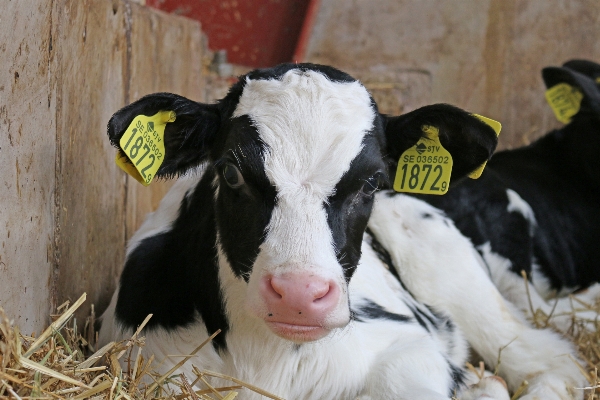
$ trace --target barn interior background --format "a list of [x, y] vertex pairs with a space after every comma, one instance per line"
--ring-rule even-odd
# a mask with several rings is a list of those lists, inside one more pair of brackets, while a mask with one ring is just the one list
[[[540, 70], [547, 65], [559, 65], [570, 58], [584, 58], [600, 61], [600, 2], [593, 0], [472, 0], [450, 1], [426, 0], [146, 0], [50, 0], [3, 0], [0, 18], [0, 155], [0, 304], [25, 332], [39, 331], [48, 324], [50, 311], [66, 299], [76, 300], [83, 291], [88, 293], [87, 309], [79, 311], [82, 317], [93, 303], [99, 313], [106, 307], [122, 265], [126, 242], [170, 186], [170, 182], [156, 182], [146, 189], [120, 171], [114, 163], [114, 151], [105, 136], [106, 123], [114, 111], [148, 93], [168, 90], [202, 102], [221, 98], [236, 75], [253, 67], [294, 60], [330, 64], [361, 78], [387, 113], [402, 113], [431, 102], [447, 102], [502, 121], [501, 148], [525, 145], [558, 124], [545, 102]], [[212, 64], [214, 50], [227, 49], [230, 61], [240, 63], [224, 69]]]

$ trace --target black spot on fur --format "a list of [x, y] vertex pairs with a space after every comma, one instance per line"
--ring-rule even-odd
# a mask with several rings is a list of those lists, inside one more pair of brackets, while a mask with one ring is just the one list
[[363, 187], [368, 179], [379, 174], [385, 176], [385, 166], [382, 160], [381, 150], [377, 140], [373, 135], [367, 135], [363, 140], [363, 148], [351, 163], [350, 168], [336, 185], [334, 194], [328, 198], [324, 205], [327, 215], [328, 223], [332, 233], [338, 261], [344, 270], [345, 279], [349, 282], [357, 266], [361, 256], [361, 246], [363, 237], [372, 208], [374, 199], [373, 195], [368, 195], [362, 192]]
[[398, 280], [401, 284], [404, 289], [408, 291], [402, 282], [399, 275], [397, 270], [393, 262], [390, 254], [384, 246], [380, 243], [375, 235], [371, 229], [367, 228], [366, 232], [370, 239], [370, 245], [380, 260], [386, 265], [388, 269]]
[[225, 340], [229, 325], [224, 309], [223, 298], [219, 288], [216, 258], [216, 234], [214, 214], [212, 206], [214, 191], [210, 185], [214, 174], [207, 172], [189, 198], [183, 198], [178, 217], [169, 231], [144, 239], [133, 251], [127, 259], [120, 281], [120, 290], [116, 308], [116, 319], [126, 328], [135, 329], [151, 312], [153, 315], [145, 329], [163, 328], [170, 329], [186, 326], [196, 321], [196, 312], [202, 318], [210, 335], [220, 328], [222, 332], [213, 341], [213, 346], [221, 351], [226, 348]]
[[455, 392], [459, 391], [465, 384], [466, 375], [464, 369], [461, 368], [455, 365], [448, 360], [446, 360], [450, 368], [453, 385], [450, 391], [449, 396], [454, 396]]
[[387, 311], [381, 306], [370, 300], [365, 300], [365, 304], [359, 307], [354, 313], [354, 319], [359, 322], [363, 322], [370, 319], [379, 319], [395, 321], [400, 322], [407, 322], [411, 321], [411, 317], [394, 313]]

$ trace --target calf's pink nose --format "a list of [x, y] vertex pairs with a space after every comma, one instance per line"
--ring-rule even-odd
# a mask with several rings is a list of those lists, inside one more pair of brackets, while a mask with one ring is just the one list
[[291, 274], [264, 277], [261, 287], [261, 293], [270, 311], [278, 320], [289, 321], [307, 320], [314, 323], [321, 322], [336, 306], [339, 300], [340, 290], [337, 284], [331, 280], [312, 274], [303, 273]]

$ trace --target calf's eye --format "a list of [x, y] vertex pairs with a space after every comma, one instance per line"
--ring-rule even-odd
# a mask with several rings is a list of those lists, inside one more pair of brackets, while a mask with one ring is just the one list
[[244, 184], [244, 180], [239, 170], [236, 166], [231, 163], [226, 163], [222, 171], [222, 175], [226, 183], [232, 188], [238, 188]]
[[366, 180], [361, 190], [362, 193], [369, 196], [374, 194], [374, 192], [378, 190], [382, 185], [383, 178], [382, 174], [378, 172], [379, 173], [377, 173]]

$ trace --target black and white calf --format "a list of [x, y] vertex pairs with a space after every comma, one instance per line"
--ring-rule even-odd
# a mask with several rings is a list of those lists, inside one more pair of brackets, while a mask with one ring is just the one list
[[[425, 198], [428, 202], [444, 210], [454, 221], [459, 230], [473, 241], [485, 259], [492, 279], [503, 295], [522, 309], [529, 309], [529, 301], [520, 271], [525, 270], [536, 291], [531, 290], [531, 298], [534, 308], [540, 308], [549, 315], [554, 307], [554, 320], [561, 329], [566, 330], [570, 327], [572, 305], [570, 299], [564, 298], [546, 303], [549, 299], [584, 288], [590, 288], [579, 295], [585, 302], [593, 303], [600, 293], [600, 247], [598, 243], [600, 235], [600, 65], [585, 60], [573, 60], [560, 67], [547, 67], [541, 73], [548, 89], [564, 82], [582, 93], [583, 97], [579, 111], [565, 127], [550, 132], [529, 146], [495, 154], [478, 181], [465, 180], [451, 188], [446, 196]], [[596, 312], [582, 311], [579, 316], [589, 317], [593, 324]]]
[[[165, 370], [178, 361], [167, 356], [188, 353], [218, 328], [223, 332], [190, 363], [243, 379], [287, 399], [447, 399], [456, 391], [465, 399], [509, 399], [506, 390], [496, 379], [485, 379], [474, 387], [465, 387], [466, 338], [491, 367], [496, 363], [499, 349], [504, 346], [500, 371], [513, 390], [526, 378], [529, 382], [527, 399], [568, 400], [573, 387], [582, 385], [582, 377], [568, 356], [574, 354], [572, 347], [552, 332], [530, 329], [502, 298], [486, 275], [472, 244], [437, 209], [417, 199], [386, 191], [398, 157], [421, 138], [423, 125], [439, 127], [441, 143], [454, 157], [453, 180], [465, 175], [489, 158], [496, 145], [495, 131], [466, 112], [447, 105], [431, 105], [395, 118], [381, 115], [366, 89], [355, 79], [331, 67], [308, 64], [291, 64], [249, 73], [241, 79], [217, 105], [200, 104], [172, 94], [151, 94], [117, 112], [108, 124], [109, 138], [115, 146], [136, 115], [152, 115], [162, 110], [173, 110], [178, 117], [165, 130], [166, 158], [157, 175], [170, 176], [185, 173], [132, 238], [119, 288], [103, 318], [101, 343], [129, 335], [150, 312], [154, 315], [146, 329], [146, 350], [164, 361]], [[191, 376], [190, 366], [179, 370]]]

